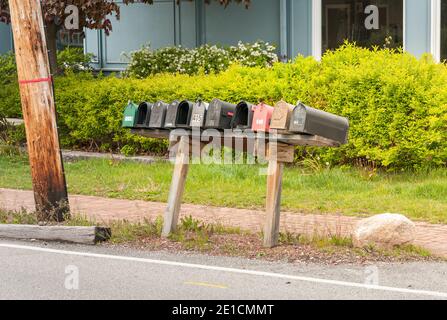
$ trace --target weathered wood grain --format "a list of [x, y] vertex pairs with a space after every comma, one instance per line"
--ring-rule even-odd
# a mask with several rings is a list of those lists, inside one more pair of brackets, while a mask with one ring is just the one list
[[167, 208], [164, 217], [164, 223], [162, 235], [164, 237], [168, 237], [172, 233], [176, 231], [178, 222], [180, 209], [184, 191], [185, 185], [190, 163], [189, 151], [190, 147], [190, 138], [184, 135], [180, 140], [176, 157], [174, 170], [169, 195]]
[[278, 246], [280, 217], [282, 184], [282, 179], [284, 164], [275, 160], [270, 160], [268, 169], [267, 186], [266, 209], [266, 216], [264, 232], [264, 247], [270, 248]]
[[48, 241], [54, 241], [75, 243], [82, 244], [95, 244], [99, 242], [108, 240], [111, 235], [111, 230], [108, 228], [91, 226], [93, 227], [81, 227], [59, 226], [48, 226], [26, 225], [4, 225], [0, 224], [0, 238], [15, 239], [32, 239]]
[[165, 215], [164, 227], [162, 235], [166, 237], [176, 230], [189, 164], [186, 159], [190, 151], [185, 151], [185, 147], [188, 143], [191, 148], [191, 139], [197, 141], [196, 145], [200, 145], [200, 150], [206, 144], [221, 144], [228, 141], [234, 150], [242, 149], [246, 151], [250, 150], [258, 157], [262, 158], [266, 157], [269, 161], [267, 184], [266, 215], [264, 230], [264, 246], [270, 248], [278, 245], [281, 204], [282, 180], [284, 163], [292, 163], [294, 159], [294, 152], [295, 146], [339, 147], [339, 143], [322, 137], [302, 134], [280, 134], [276, 132], [268, 134], [249, 131], [243, 132], [239, 130], [231, 131], [221, 132], [214, 130], [199, 132], [194, 132], [182, 130], [175, 130], [171, 132], [163, 130], [146, 130], [133, 130], [133, 133], [153, 138], [169, 138], [172, 150], [176, 150], [176, 163], [170, 191], [168, 205]]
[[[226, 130], [224, 138], [224, 133], [216, 130], [202, 131], [202, 139], [208, 141], [213, 137], [224, 139], [240, 140], [243, 144], [255, 145], [255, 141], [265, 141], [266, 143], [270, 141], [282, 143], [295, 146], [305, 146], [328, 147], [339, 147], [340, 143], [329, 139], [317, 136], [302, 134], [280, 134], [273, 132], [271, 134], [257, 133], [250, 131], [246, 131], [242, 132], [241, 130], [227, 131]], [[171, 131], [167, 130], [133, 129], [131, 132], [134, 134], [146, 137], [152, 138], [169, 139], [179, 138], [182, 136], [192, 136], [192, 131], [183, 129]]]
[[285, 144], [281, 143], [272, 142], [268, 143], [267, 151], [268, 149], [267, 156], [267, 160], [271, 160], [283, 163], [293, 163], [294, 161], [294, 157], [295, 147], [290, 145]]
[[57, 128], [55, 103], [53, 97], [53, 88], [49, 64], [40, 0], [10, 0], [9, 4], [14, 40], [15, 55], [17, 66], [23, 115], [25, 125], [34, 194], [36, 205], [36, 211], [45, 218], [54, 218], [61, 222], [68, 210], [68, 201], [66, 184]]

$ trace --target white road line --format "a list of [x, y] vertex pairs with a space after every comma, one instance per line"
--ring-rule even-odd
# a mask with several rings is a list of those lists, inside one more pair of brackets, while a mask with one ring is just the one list
[[64, 255], [116, 260], [144, 263], [177, 267], [215, 271], [238, 274], [284, 279], [321, 284], [338, 286], [365, 289], [369, 290], [393, 292], [398, 293], [429, 296], [436, 297], [447, 298], [447, 292], [443, 292], [420, 290], [392, 287], [370, 285], [359, 283], [325, 279], [290, 275], [251, 270], [247, 270], [215, 266], [168, 261], [150, 259], [124, 256], [90, 253], [86, 252], [70, 251], [28, 246], [9, 244], [4, 244], [0, 243], [0, 247], [7, 248], [40, 252]]

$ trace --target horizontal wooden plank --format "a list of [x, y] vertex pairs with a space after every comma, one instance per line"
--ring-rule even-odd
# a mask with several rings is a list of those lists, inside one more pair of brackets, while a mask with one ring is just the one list
[[171, 132], [168, 130], [160, 130], [142, 129], [132, 129], [131, 132], [133, 134], [142, 136], [147, 138], [164, 139], [169, 139]]
[[215, 130], [209, 130], [201, 131], [199, 136], [198, 133], [183, 129], [175, 130], [171, 131], [165, 130], [134, 129], [131, 133], [138, 135], [151, 138], [156, 138], [169, 139], [173, 141], [177, 140], [181, 137], [186, 135], [191, 136], [194, 138], [199, 138], [203, 141], [209, 141], [213, 138], [231, 139], [234, 141], [239, 141], [239, 145], [243, 143], [251, 145], [255, 145], [254, 141], [258, 140], [273, 141], [295, 146], [305, 146], [328, 147], [339, 147], [340, 143], [329, 139], [317, 136], [302, 134], [279, 134], [273, 133], [269, 134], [260, 132], [256, 133], [252, 131], [230, 130], [223, 132]]
[[49, 226], [27, 225], [20, 225], [0, 224], [0, 238], [17, 239], [31, 239], [49, 241], [54, 241], [75, 243], [84, 244], [95, 244], [110, 239], [111, 233], [110, 228], [98, 227], [93, 226], [89, 227], [63, 226]]
[[274, 161], [282, 163], [293, 163], [294, 161], [294, 155], [295, 147], [293, 146], [281, 143], [272, 142], [268, 144], [267, 160], [272, 161]]

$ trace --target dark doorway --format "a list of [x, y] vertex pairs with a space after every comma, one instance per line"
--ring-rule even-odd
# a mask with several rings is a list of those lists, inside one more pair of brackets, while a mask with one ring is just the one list
[[371, 0], [367, 1], [351, 0], [323, 0], [322, 5], [322, 46], [323, 52], [336, 49], [346, 41], [353, 42], [360, 46], [370, 48], [374, 46], [382, 47], [397, 48], [403, 46], [403, 0]]

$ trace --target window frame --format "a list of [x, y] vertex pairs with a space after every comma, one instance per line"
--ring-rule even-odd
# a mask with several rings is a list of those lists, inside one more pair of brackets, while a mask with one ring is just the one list
[[431, 53], [436, 62], [441, 62], [441, 41], [442, 37], [441, 32], [441, 0], [431, 0], [431, 33], [430, 37], [431, 41], [430, 47], [431, 49]]
[[[322, 48], [322, 36], [323, 32], [322, 23], [322, 17], [323, 13], [322, 0], [312, 0], [312, 55], [316, 60], [320, 61], [323, 55]], [[403, 46], [404, 52], [406, 49], [406, 0], [402, 0], [403, 2]], [[431, 0], [434, 1], [439, 1], [439, 4], [441, 0]], [[440, 27], [440, 21], [439, 23], [439, 29]], [[439, 37], [439, 43], [440, 41], [440, 35]]]

